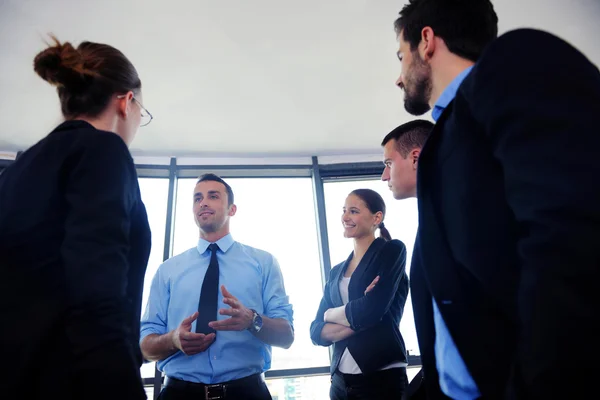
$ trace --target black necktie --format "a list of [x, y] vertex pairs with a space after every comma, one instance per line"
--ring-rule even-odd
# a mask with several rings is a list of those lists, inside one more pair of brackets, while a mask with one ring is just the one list
[[216, 243], [211, 243], [208, 248], [212, 251], [210, 262], [203, 281], [200, 296], [198, 309], [199, 315], [197, 319], [196, 332], [207, 334], [215, 332], [215, 330], [208, 326], [209, 322], [217, 320], [218, 295], [219, 285], [219, 267], [217, 257], [217, 251], [219, 248]]

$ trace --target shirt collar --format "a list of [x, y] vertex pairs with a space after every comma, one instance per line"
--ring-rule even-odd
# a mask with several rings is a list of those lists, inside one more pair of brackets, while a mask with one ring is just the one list
[[[234, 240], [231, 234], [229, 233], [214, 243], [218, 245], [220, 250], [224, 253], [228, 251], [230, 247], [234, 244]], [[197, 245], [197, 248], [200, 254], [203, 254], [208, 248], [208, 246], [212, 243], [200, 238]]]
[[458, 89], [464, 80], [472, 70], [473, 66], [470, 66], [464, 70], [448, 85], [439, 98], [435, 104], [432, 111], [432, 117], [436, 123], [443, 111], [454, 98]]

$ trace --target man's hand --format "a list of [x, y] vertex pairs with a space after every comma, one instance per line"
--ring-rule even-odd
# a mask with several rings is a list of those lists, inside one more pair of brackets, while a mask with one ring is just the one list
[[379, 281], [380, 277], [378, 275], [366, 289], [364, 293], [364, 295], [367, 295], [376, 285]]
[[219, 309], [219, 315], [227, 315], [231, 317], [225, 320], [209, 322], [209, 326], [217, 331], [242, 331], [247, 329], [251, 326], [253, 319], [253, 312], [247, 308], [236, 298], [232, 294], [228, 292], [224, 285], [220, 287], [224, 298], [223, 302], [232, 308], [226, 309]]
[[215, 338], [215, 334], [213, 333], [207, 335], [199, 333], [191, 332], [191, 326], [198, 316], [198, 312], [195, 312], [193, 315], [183, 320], [179, 327], [173, 332], [173, 345], [188, 356], [200, 353], [206, 350], [213, 342]]

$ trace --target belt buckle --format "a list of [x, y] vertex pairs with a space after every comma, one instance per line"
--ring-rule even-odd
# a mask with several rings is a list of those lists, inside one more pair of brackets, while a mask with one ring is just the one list
[[216, 400], [225, 399], [226, 392], [226, 388], [225, 385], [221, 384], [212, 384], [210, 385], [206, 385], [204, 389], [205, 389], [205, 400]]

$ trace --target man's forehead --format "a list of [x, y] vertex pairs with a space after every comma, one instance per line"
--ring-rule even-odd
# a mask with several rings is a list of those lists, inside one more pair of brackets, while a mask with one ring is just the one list
[[391, 139], [385, 144], [384, 149], [384, 157], [385, 159], [390, 158], [393, 154], [394, 151], [396, 151], [396, 141], [395, 139]]
[[218, 192], [222, 192], [226, 189], [222, 183], [215, 181], [203, 181], [198, 183], [197, 184], [195, 188], [195, 193]]
[[404, 32], [402, 29], [397, 35], [396, 39], [399, 44], [399, 46], [401, 46], [405, 43], [404, 36]]

